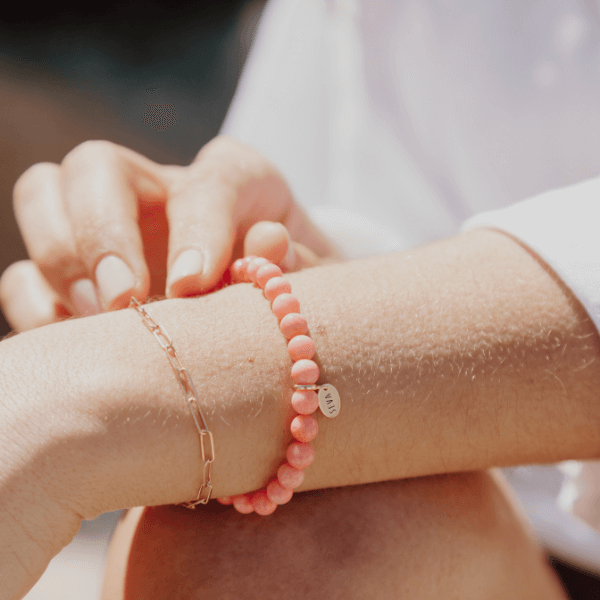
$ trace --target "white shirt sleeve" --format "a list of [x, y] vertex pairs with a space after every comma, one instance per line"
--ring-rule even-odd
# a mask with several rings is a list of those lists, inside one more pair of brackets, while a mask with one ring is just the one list
[[600, 332], [600, 177], [568, 187], [547, 192], [503, 209], [480, 214], [466, 221], [462, 228], [463, 232], [478, 227], [492, 227], [508, 233], [533, 250], [540, 258], [546, 262], [572, 291], [584, 307]]
[[357, 259], [404, 250], [409, 246], [408, 240], [404, 240], [395, 231], [379, 222], [371, 216], [358, 211], [330, 205], [303, 207], [309, 217], [327, 236], [346, 259]]

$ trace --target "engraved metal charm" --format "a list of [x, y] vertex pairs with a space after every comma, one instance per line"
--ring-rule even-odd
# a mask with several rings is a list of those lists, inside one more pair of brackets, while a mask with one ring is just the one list
[[339, 415], [341, 405], [340, 396], [338, 392], [334, 386], [330, 384], [325, 384], [320, 386], [318, 391], [319, 407], [322, 413], [329, 418], [334, 418]]

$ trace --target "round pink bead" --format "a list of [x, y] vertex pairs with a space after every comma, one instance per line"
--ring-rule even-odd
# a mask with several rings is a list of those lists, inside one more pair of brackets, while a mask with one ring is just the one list
[[264, 288], [265, 295], [268, 300], [272, 301], [278, 296], [285, 293], [291, 293], [292, 290], [291, 285], [287, 280], [282, 277], [274, 277], [267, 282]]
[[276, 510], [277, 504], [268, 498], [266, 491], [259, 491], [253, 495], [251, 501], [252, 507], [257, 514], [264, 516], [271, 514]]
[[251, 502], [249, 497], [246, 495], [238, 495], [233, 498], [233, 505], [235, 509], [239, 512], [243, 514], [248, 514], [253, 513], [254, 509]]
[[280, 329], [285, 338], [288, 339], [307, 333], [308, 328], [306, 319], [301, 315], [297, 313], [289, 313], [282, 318], [280, 324]]
[[315, 384], [319, 377], [319, 369], [317, 365], [313, 360], [301, 359], [292, 365], [291, 374], [292, 378], [296, 384], [303, 385]]
[[300, 469], [294, 467], [287, 463], [285, 463], [279, 467], [277, 475], [278, 475], [278, 480], [282, 487], [292, 490], [293, 489], [300, 486], [304, 480], [304, 472]]
[[267, 495], [270, 500], [276, 504], [279, 505], [285, 504], [290, 501], [293, 495], [292, 489], [285, 488], [280, 484], [278, 480], [273, 480], [267, 487]]
[[221, 498], [216, 498], [217, 502], [218, 502], [223, 505], [229, 505], [233, 504], [234, 497], [219, 497]]
[[291, 338], [288, 344], [288, 352], [292, 361], [297, 361], [303, 359], [312, 359], [315, 353], [315, 345], [311, 338], [306, 335], [298, 335]]
[[258, 270], [256, 276], [256, 281], [258, 285], [262, 288], [264, 288], [267, 282], [271, 279], [282, 275], [282, 270], [276, 265], [272, 263], [261, 266]]
[[258, 257], [251, 260], [247, 268], [247, 275], [250, 280], [254, 282], [256, 281], [256, 276], [259, 269], [264, 265], [271, 264], [269, 260], [262, 257]]
[[257, 257], [251, 256], [238, 259], [233, 263], [230, 269], [233, 277], [236, 281], [247, 281], [247, 268], [251, 260]]
[[297, 415], [292, 421], [290, 428], [292, 434], [295, 439], [301, 442], [309, 442], [315, 438], [318, 432], [318, 423], [314, 417], [305, 415]]
[[293, 393], [291, 400], [292, 406], [296, 412], [302, 415], [309, 415], [315, 412], [318, 408], [319, 402], [317, 393], [313, 391], [298, 390]]
[[288, 448], [287, 453], [287, 459], [290, 465], [298, 469], [305, 469], [313, 462], [315, 454], [313, 449], [310, 443], [292, 442]]
[[277, 296], [272, 303], [272, 311], [280, 321], [285, 315], [291, 313], [299, 313], [300, 307], [298, 299], [290, 293], [284, 293]]

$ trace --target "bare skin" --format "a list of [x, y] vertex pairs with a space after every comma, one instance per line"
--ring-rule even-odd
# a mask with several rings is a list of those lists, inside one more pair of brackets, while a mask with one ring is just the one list
[[[316, 343], [322, 378], [338, 387], [343, 399], [343, 417], [324, 423], [314, 444], [317, 459], [306, 472], [304, 490], [343, 486], [506, 465], [600, 456], [599, 407], [595, 393], [600, 382], [599, 337], [586, 313], [547, 268], [507, 235], [481, 230], [407, 253], [308, 269], [289, 276]], [[164, 355], [134, 311], [119, 311], [39, 328], [0, 343], [2, 394], [0, 429], [0, 569], [6, 578], [5, 597], [18, 598], [36, 579], [50, 559], [76, 532], [81, 518], [124, 507], [179, 503], [195, 496], [200, 476], [197, 436]], [[289, 362], [284, 341], [262, 292], [248, 285], [235, 285], [198, 299], [162, 301], [151, 306], [152, 315], [170, 332], [192, 376], [219, 447], [213, 488], [216, 496], [245, 493], [262, 487], [272, 477], [289, 442]]]
[[[131, 295], [144, 302], [149, 296], [186, 297], [213, 290], [222, 282], [223, 274], [236, 257], [257, 252], [279, 263], [288, 271], [342, 258], [327, 237], [307, 217], [274, 165], [253, 149], [227, 136], [218, 136], [204, 146], [190, 166], [161, 165], [132, 150], [104, 140], [87, 141], [70, 151], [59, 164], [39, 162], [25, 171], [14, 185], [13, 208], [31, 260], [13, 263], [0, 279], [0, 298], [7, 318], [15, 330], [22, 331], [59, 320], [66, 314], [84, 316], [127, 307]], [[274, 234], [259, 225], [280, 227]], [[281, 256], [278, 250], [283, 244], [288, 252]]]
[[308, 598], [393, 600], [398, 598], [484, 600], [488, 599], [565, 600], [565, 594], [506, 491], [500, 475], [480, 472], [426, 477], [300, 494], [270, 517], [244, 516], [213, 503], [194, 512], [174, 506], [130, 510], [120, 524], [112, 540], [102, 600], [141, 600], [159, 598], [194, 600], [208, 597], [239, 600], [272, 599], [304, 600]]

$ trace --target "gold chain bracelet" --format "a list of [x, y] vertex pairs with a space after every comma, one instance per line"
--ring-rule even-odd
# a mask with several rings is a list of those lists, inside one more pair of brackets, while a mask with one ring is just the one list
[[207, 504], [211, 496], [212, 491], [211, 480], [211, 467], [215, 458], [214, 443], [212, 433], [208, 430], [205, 419], [199, 404], [196, 391], [191, 377], [187, 370], [183, 367], [176, 352], [170, 337], [164, 329], [155, 321], [138, 300], [132, 297], [129, 308], [134, 308], [140, 315], [145, 325], [157, 340], [165, 352], [174, 371], [190, 411], [199, 435], [202, 459], [204, 464], [203, 469], [203, 481], [199, 489], [196, 500], [181, 504], [187, 508], [193, 509], [199, 504]]

